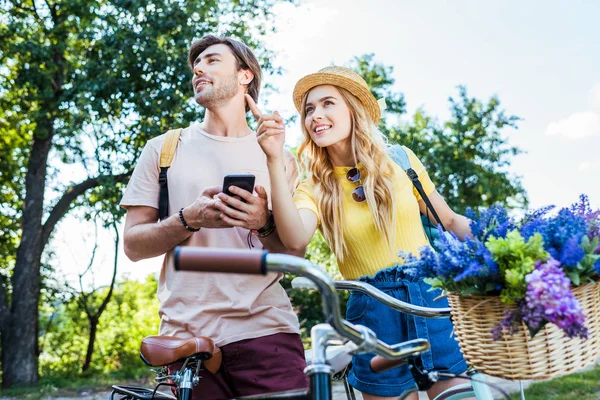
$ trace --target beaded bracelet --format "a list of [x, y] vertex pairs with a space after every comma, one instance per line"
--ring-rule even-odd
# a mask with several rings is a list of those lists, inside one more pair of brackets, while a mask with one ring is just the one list
[[187, 230], [191, 232], [197, 232], [201, 229], [199, 228], [191, 228], [187, 223], [183, 215], [183, 209], [185, 208], [181, 208], [179, 211], [179, 216], [182, 223], [186, 229]]

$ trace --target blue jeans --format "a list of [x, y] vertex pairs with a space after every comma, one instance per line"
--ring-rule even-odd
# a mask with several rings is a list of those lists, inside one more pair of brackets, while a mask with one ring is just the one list
[[[352, 291], [347, 306], [346, 318], [350, 323], [363, 325], [373, 330], [379, 339], [389, 344], [394, 344], [418, 338], [429, 339], [432, 348], [421, 355], [424, 369], [457, 374], [461, 374], [467, 370], [467, 365], [460, 351], [457, 340], [451, 334], [453, 327], [449, 318], [435, 319], [416, 317], [396, 311], [365, 294]], [[398, 396], [408, 389], [416, 386], [408, 367], [404, 365], [379, 374], [372, 373], [369, 363], [374, 354], [362, 354], [353, 357], [352, 366], [348, 380], [353, 387], [362, 392], [379, 396]], [[433, 300], [441, 294], [440, 289], [429, 291], [432, 287], [421, 280], [415, 281], [407, 280], [403, 272], [396, 266], [378, 272], [374, 277], [363, 277], [358, 279], [374, 286], [396, 299], [420, 306], [439, 308], [448, 307], [447, 298]]]

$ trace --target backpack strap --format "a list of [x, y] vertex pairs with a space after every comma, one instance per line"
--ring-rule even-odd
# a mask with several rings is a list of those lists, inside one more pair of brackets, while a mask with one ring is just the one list
[[167, 172], [173, 160], [182, 129], [176, 129], [172, 130], [169, 130], [166, 134], [162, 145], [159, 164], [160, 170], [158, 182], [160, 186], [159, 203], [159, 219], [163, 219], [167, 217], [169, 197], [168, 196], [168, 191]]
[[425, 203], [427, 208], [430, 210], [434, 218], [445, 232], [446, 230], [433, 206], [425, 192], [416, 172], [412, 169], [408, 155], [402, 146], [398, 145], [393, 145], [388, 149], [388, 153], [393, 160], [404, 170]]

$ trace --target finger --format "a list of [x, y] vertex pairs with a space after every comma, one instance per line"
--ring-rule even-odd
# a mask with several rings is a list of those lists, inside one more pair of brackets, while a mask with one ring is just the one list
[[259, 136], [264, 133], [265, 130], [270, 129], [285, 129], [285, 125], [281, 123], [274, 121], [263, 121], [262, 118], [258, 125], [256, 130], [257, 134], [257, 136]]
[[253, 194], [248, 191], [235, 186], [230, 186], [230, 191], [237, 196], [238, 196], [247, 203], [251, 204], [254, 200], [254, 198]]
[[262, 186], [257, 185], [255, 188], [256, 194], [257, 192], [258, 197], [264, 200], [268, 200], [268, 195], [265, 188]]
[[245, 221], [240, 220], [232, 218], [224, 214], [221, 214], [221, 218], [223, 222], [224, 222], [229, 226], [237, 226], [242, 227], [246, 225]]
[[[276, 121], [270, 120], [263, 120], [263, 121], [259, 126], [259, 128], [266, 129], [270, 129], [268, 128], [275, 129], [284, 129], [285, 125], [282, 123]], [[257, 133], [261, 131], [257, 129]]]
[[223, 192], [222, 191], [222, 187], [220, 186], [209, 186], [211, 187], [207, 187], [203, 190], [201, 195], [204, 196], [212, 198], [213, 197], [219, 193]]
[[[231, 196], [221, 193], [219, 196], [220, 203], [217, 203], [217, 207], [221, 210], [223, 210], [223, 208], [219, 207], [218, 204], [222, 204], [226, 207], [230, 207], [235, 208], [241, 211], [247, 211], [246, 208], [247, 208], [247, 204], [242, 201], [238, 200]], [[232, 190], [231, 191], [232, 185], [229, 190], [234, 194]]]
[[283, 119], [280, 115], [274, 114], [262, 114], [261, 116], [261, 120], [264, 121], [274, 121], [278, 122], [283, 123]]
[[230, 217], [231, 218], [239, 220], [244, 220], [247, 218], [247, 214], [231, 207], [225, 205], [218, 208], [221, 211], [221, 215], [226, 215]]
[[285, 131], [281, 129], [267, 129], [261, 136], [261, 137], [266, 136], [264, 137], [269, 137], [274, 136], [281, 135], [285, 134]]
[[254, 117], [258, 120], [261, 118], [262, 114], [260, 110], [256, 104], [253, 98], [248, 94], [245, 95], [246, 101]]

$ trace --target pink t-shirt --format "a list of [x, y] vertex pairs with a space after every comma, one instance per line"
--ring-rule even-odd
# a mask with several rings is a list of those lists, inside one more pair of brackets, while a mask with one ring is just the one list
[[[279, 283], [280, 274], [262, 276], [210, 273], [178, 272], [174, 270], [172, 250], [165, 255], [160, 274], [157, 294], [160, 302], [159, 312], [161, 319], [160, 334], [184, 338], [196, 336], [209, 336], [219, 346], [245, 339], [256, 338], [278, 333], [299, 333], [299, 324], [286, 292]], [[206, 186], [222, 186], [224, 175], [249, 173], [256, 176], [256, 185], [261, 185], [269, 192], [270, 186], [266, 157], [260, 148], [254, 134], [239, 138], [214, 136], [207, 133], [197, 123], [183, 130], [171, 166], [168, 171], [169, 215], [176, 213], [182, 208], [193, 203]], [[159, 189], [159, 158], [164, 135], [149, 140], [142, 152], [120, 204], [125, 208], [129, 206], [150, 206], [158, 209]], [[181, 244], [188, 246], [248, 248], [247, 240], [248, 230], [236, 227], [221, 229], [211, 229], [203, 228]], [[291, 188], [293, 188], [298, 174], [297, 164], [293, 155], [286, 150], [286, 169]], [[253, 245], [259, 250], [262, 246], [257, 237], [253, 237]]]

